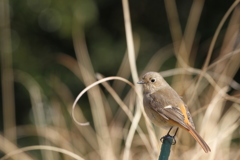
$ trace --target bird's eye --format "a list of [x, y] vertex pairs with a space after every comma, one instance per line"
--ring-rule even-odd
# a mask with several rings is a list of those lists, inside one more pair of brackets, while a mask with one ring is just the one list
[[151, 79], [151, 81], [152, 83], [156, 81], [155, 77], [154, 79]]

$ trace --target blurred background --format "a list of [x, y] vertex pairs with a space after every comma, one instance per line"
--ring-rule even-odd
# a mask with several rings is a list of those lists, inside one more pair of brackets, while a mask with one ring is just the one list
[[[77, 104], [75, 116], [82, 122], [90, 121], [90, 126], [85, 129], [81, 126], [76, 125], [71, 116], [71, 108], [75, 98], [84, 88], [97, 80], [95, 73], [99, 73], [106, 77], [119, 75], [133, 82], [127, 54], [127, 47], [123, 13], [122, 1], [102, 0], [70, 0], [66, 1], [48, 0], [0, 0], [0, 41], [1, 63], [0, 130], [1, 138], [0, 157], [19, 148], [36, 145], [42, 145], [53, 146], [68, 150], [86, 159], [104, 159], [104, 152], [108, 153], [106, 159], [120, 159], [124, 154], [124, 144], [131, 124], [126, 115], [119, 107], [119, 105], [103, 85], [99, 86], [94, 93], [85, 94]], [[208, 159], [227, 159], [232, 156], [240, 158], [239, 145], [240, 141], [239, 116], [239, 88], [240, 76], [239, 67], [240, 59], [239, 55], [240, 39], [240, 8], [237, 1], [229, 0], [220, 1], [216, 0], [209, 1], [195, 0], [176, 1], [172, 0], [167, 1], [130, 0], [129, 3], [134, 43], [136, 54], [136, 63], [139, 76], [148, 70], [159, 71], [166, 71], [176, 68], [186, 68], [182, 60], [190, 67], [202, 70], [209, 54], [209, 66], [215, 62], [219, 62], [208, 70], [219, 75], [210, 74], [216, 82], [222, 75], [229, 77], [228, 81], [222, 81], [217, 84], [221, 89], [228, 87], [224, 91], [227, 98], [219, 97], [222, 106], [219, 110], [219, 119], [215, 119], [217, 124], [221, 123], [223, 115], [232, 107], [236, 109], [232, 112], [237, 114], [232, 120], [236, 126], [231, 131], [228, 146], [223, 149], [228, 151], [226, 156], [216, 155], [220, 148], [213, 148], [214, 154]], [[185, 90], [190, 86], [197, 83], [196, 74], [190, 77], [174, 77], [168, 74], [166, 80], [186, 99], [192, 94]], [[193, 111], [199, 111], [192, 116], [201, 114], [195, 117], [203, 119], [206, 108], [212, 102], [210, 97], [216, 95], [206, 82], [204, 86], [199, 87], [200, 91], [194, 98], [200, 97], [199, 103]], [[130, 86], [112, 80], [109, 84], [134, 114], [135, 98]], [[29, 151], [19, 157], [11, 157], [15, 159], [72, 159], [71, 157], [51, 151], [41, 151]], [[149, 148], [142, 144], [137, 143], [142, 138], [136, 135], [136, 143], [132, 145], [130, 159], [155, 159], [149, 153]], [[102, 119], [101, 115], [96, 119], [92, 103], [98, 103], [99, 99], [92, 100], [96, 95], [100, 96], [101, 102], [105, 107], [103, 115], [106, 119], [98, 126], [107, 125], [107, 133], [103, 130], [98, 132], [97, 121]], [[107, 143], [109, 139], [105, 137], [98, 139], [101, 134], [109, 136], [114, 149], [101, 151]], [[148, 137], [148, 133], [142, 117], [141, 120], [143, 133]], [[217, 36], [211, 50], [211, 44], [217, 31]], [[182, 149], [176, 148], [176, 155], [179, 155]], [[156, 131], [158, 139], [162, 133], [162, 131]], [[217, 61], [223, 57], [231, 60]], [[219, 145], [210, 142], [210, 147]], [[124, 132], [122, 134], [116, 136], [116, 132]], [[194, 145], [193, 141], [185, 142]], [[222, 21], [222, 27], [217, 30]], [[189, 150], [186, 144], [184, 150]], [[223, 20], [229, 10], [228, 16]], [[201, 126], [201, 121], [196, 125]], [[149, 137], [145, 141], [151, 141]], [[194, 103], [189, 100], [188, 104]], [[227, 55], [229, 52], [232, 56]]]

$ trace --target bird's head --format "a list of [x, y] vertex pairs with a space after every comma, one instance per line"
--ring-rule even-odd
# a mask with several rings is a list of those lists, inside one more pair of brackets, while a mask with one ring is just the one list
[[142, 84], [143, 85], [143, 89], [145, 93], [151, 93], [155, 92], [164, 87], [168, 85], [166, 81], [163, 78], [158, 72], [148, 72], [142, 77], [142, 81], [137, 82], [138, 84]]

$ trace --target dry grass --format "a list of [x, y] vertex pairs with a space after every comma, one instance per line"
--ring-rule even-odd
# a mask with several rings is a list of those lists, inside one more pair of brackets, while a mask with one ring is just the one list
[[[75, 26], [73, 30], [73, 38], [77, 61], [64, 54], [59, 54], [58, 62], [67, 68], [87, 86], [78, 96], [74, 97], [67, 86], [57, 77], [52, 78], [52, 88], [58, 95], [64, 104], [60, 103], [56, 98], [50, 99], [51, 113], [46, 117], [43, 105], [45, 96], [41, 90], [41, 86], [29, 75], [20, 71], [15, 71], [15, 80], [21, 83], [26, 87], [30, 94], [33, 111], [33, 117], [35, 124], [27, 126], [11, 127], [6, 133], [18, 131], [17, 138], [23, 136], [40, 136], [40, 145], [19, 148], [5, 136], [0, 136], [0, 150], [6, 154], [1, 160], [10, 158], [15, 159], [37, 159], [28, 151], [41, 150], [42, 159], [95, 159], [109, 160], [120, 159], [128, 160], [133, 159], [157, 159], [161, 143], [159, 138], [165, 135], [166, 131], [153, 126], [149, 121], [143, 110], [141, 88], [136, 84], [138, 77], [148, 71], [158, 71], [166, 60], [172, 56], [176, 56], [177, 60], [175, 69], [165, 71], [160, 73], [165, 77], [172, 77], [173, 81], [171, 85], [181, 94], [188, 105], [192, 114], [197, 130], [210, 146], [212, 152], [206, 154], [187, 132], [180, 130], [177, 139], [177, 144], [172, 149], [170, 159], [189, 159], [196, 160], [205, 159], [212, 160], [216, 159], [221, 160], [240, 159], [240, 145], [232, 142], [234, 138], [239, 140], [240, 94], [240, 84], [232, 80], [239, 68], [240, 52], [239, 38], [240, 34], [240, 9], [236, 7], [239, 1], [235, 1], [223, 18], [213, 36], [206, 60], [201, 69], [193, 68], [196, 60], [191, 54], [198, 24], [204, 2], [200, 0], [194, 0], [185, 32], [181, 33], [180, 27], [174, 0], [165, 0], [173, 40], [173, 44], [159, 50], [148, 63], [142, 73], [138, 74], [136, 65], [137, 55], [134, 50], [138, 50], [138, 39], [133, 39], [128, 4], [128, 0], [122, 0], [123, 5], [127, 43], [128, 48], [118, 72], [115, 76], [105, 78], [100, 74], [95, 73], [91, 63], [84, 37], [84, 33]], [[213, 60], [212, 56], [214, 47], [226, 19], [230, 19], [223, 41], [222, 47]], [[85, 117], [81, 108], [81, 96], [87, 92], [91, 109], [92, 117]], [[67, 106], [68, 114], [73, 116], [69, 119], [63, 116], [61, 105]], [[236, 89], [235, 93], [228, 94], [230, 87]], [[72, 117], [74, 120], [69, 128], [69, 121]], [[175, 55], [168, 54], [173, 50], [175, 51]], [[106, 81], [114, 81], [112, 86]], [[133, 83], [128, 80], [132, 75]], [[51, 126], [47, 121], [51, 122]]]

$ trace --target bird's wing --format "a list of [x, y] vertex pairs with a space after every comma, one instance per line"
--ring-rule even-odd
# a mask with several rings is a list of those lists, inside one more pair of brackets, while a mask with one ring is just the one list
[[[176, 122], [187, 129], [189, 128], [188, 125], [185, 124], [189, 122], [194, 127], [191, 116], [188, 110], [189, 109], [186, 109], [184, 104], [180, 98], [179, 96], [174, 93], [170, 93], [168, 92], [170, 91], [166, 92], [170, 94], [160, 94], [162, 93], [158, 91], [153, 94], [150, 95], [150, 99], [149, 103], [153, 110], [154, 110], [164, 117], [166, 119], [170, 119]], [[185, 117], [187, 117], [188, 121], [186, 121]], [[172, 97], [173, 96], [178, 96], [176, 97]], [[182, 110], [183, 107], [184, 111]], [[169, 97], [170, 95], [171, 97]], [[182, 108], [181, 107], [182, 105]]]
[[195, 127], [194, 123], [192, 119], [192, 117], [189, 111], [187, 105], [186, 107], [186, 103], [185, 105], [187, 112], [187, 114], [189, 121], [190, 122], [193, 129], [195, 129]]

